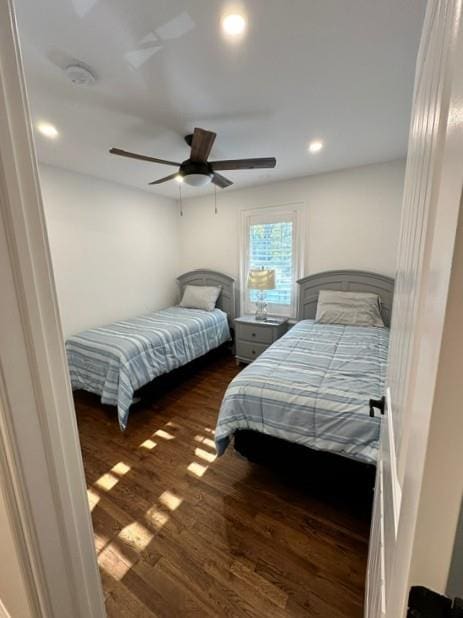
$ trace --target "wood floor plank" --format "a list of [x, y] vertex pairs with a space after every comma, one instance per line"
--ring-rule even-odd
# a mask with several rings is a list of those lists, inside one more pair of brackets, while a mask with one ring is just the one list
[[[189, 544], [185, 530], [179, 538], [171, 534], [166, 530], [162, 530], [155, 539], [156, 549], [167, 557], [169, 562], [176, 571], [178, 580], [182, 580], [184, 585], [195, 592], [199, 597], [204, 598], [214, 611], [214, 616], [255, 616], [256, 614], [250, 606], [232, 590], [225, 588], [218, 582], [206, 573], [203, 566], [205, 560], [203, 552], [196, 552], [194, 544]], [[150, 563], [149, 547], [147, 552], [142, 552], [141, 559]]]
[[100, 404], [95, 396], [80, 392], [75, 395], [76, 409], [95, 534], [95, 542], [109, 617], [164, 618], [190, 616], [240, 618], [281, 617], [360, 618], [362, 613], [369, 524], [368, 507], [364, 512], [338, 500], [327, 499], [264, 467], [248, 462], [230, 448], [223, 457], [216, 459], [213, 432], [222, 397], [229, 382], [239, 370], [228, 353], [218, 352], [158, 380], [141, 391], [142, 399], [131, 411], [127, 430], [120, 433], [114, 408]]
[[106, 609], [108, 618], [158, 618], [158, 615], [149, 610], [129, 589], [117, 581], [106, 599]]

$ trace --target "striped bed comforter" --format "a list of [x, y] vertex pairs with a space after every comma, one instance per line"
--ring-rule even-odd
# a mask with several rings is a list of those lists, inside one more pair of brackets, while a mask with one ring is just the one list
[[85, 331], [71, 337], [66, 342], [66, 351], [73, 390], [82, 389], [101, 395], [101, 403], [117, 406], [120, 429], [126, 429], [130, 405], [135, 391], [155, 378], [200, 357], [231, 338], [226, 314], [218, 308], [210, 312], [201, 310], [172, 307], [128, 320], [118, 321], [106, 326]]
[[361, 327], [318, 324], [311, 320], [305, 320], [298, 323], [284, 336], [276, 342], [255, 361], [234, 378], [227, 389], [219, 414], [215, 436], [218, 453], [224, 452], [234, 432], [240, 429], [250, 429], [319, 450], [328, 451], [368, 463], [375, 463], [379, 438], [380, 419], [369, 417], [369, 399], [383, 396], [387, 359], [389, 330], [385, 328]]

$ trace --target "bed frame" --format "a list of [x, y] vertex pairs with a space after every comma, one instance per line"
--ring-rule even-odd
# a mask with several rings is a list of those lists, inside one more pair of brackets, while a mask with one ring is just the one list
[[211, 286], [221, 287], [221, 293], [217, 301], [216, 306], [223, 311], [227, 313], [229, 322], [231, 325], [237, 314], [235, 287], [235, 279], [223, 273], [216, 271], [205, 269], [198, 269], [180, 275], [177, 279], [180, 291], [180, 299], [186, 285]]
[[[349, 493], [353, 491], [352, 478], [355, 478], [354, 488], [361, 493], [366, 502], [361, 501], [368, 506], [372, 495], [371, 490], [374, 484], [374, 466], [347, 459], [338, 455], [315, 451], [309, 448], [251, 430], [240, 430], [235, 432], [234, 447], [239, 453], [255, 463], [261, 463], [276, 469], [284, 467], [291, 478], [300, 477], [300, 481], [306, 483], [308, 477], [318, 479], [318, 490], [327, 487], [336, 487], [337, 494], [344, 486]], [[381, 313], [386, 326], [390, 326], [394, 286], [394, 279], [375, 273], [352, 270], [337, 270], [310, 275], [297, 281], [299, 288], [297, 316], [298, 320], [315, 318], [319, 292], [323, 290], [370, 292], [377, 294], [381, 300]]]
[[394, 279], [380, 274], [365, 271], [349, 270], [336, 270], [323, 272], [305, 277], [297, 281], [299, 287], [297, 319], [315, 319], [318, 299], [320, 290], [348, 291], [357, 292], [369, 292], [377, 294], [381, 300], [381, 312], [385, 326], [390, 325], [394, 287]]

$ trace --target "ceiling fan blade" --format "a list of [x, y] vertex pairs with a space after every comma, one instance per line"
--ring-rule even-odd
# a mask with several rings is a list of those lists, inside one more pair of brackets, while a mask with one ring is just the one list
[[108, 151], [112, 154], [129, 158], [161, 164], [179, 167], [180, 163], [165, 160], [151, 157], [130, 152], [117, 148], [112, 148]]
[[233, 182], [222, 175], [220, 174], [214, 173], [212, 177], [212, 183], [221, 188], [227, 188], [227, 187], [232, 185], [234, 183]]
[[155, 185], [170, 181], [171, 180], [175, 179], [177, 177], [178, 173], [175, 173], [168, 176], [148, 183], [150, 185]]
[[219, 170], [230, 170], [275, 168], [277, 160], [273, 157], [268, 157], [266, 158], [255, 158], [245, 159], [227, 160], [210, 162], [209, 164], [214, 171]]
[[195, 128], [194, 131], [191, 146], [191, 151], [190, 160], [197, 162], [206, 162], [210, 153], [216, 137], [216, 133], [199, 128]]

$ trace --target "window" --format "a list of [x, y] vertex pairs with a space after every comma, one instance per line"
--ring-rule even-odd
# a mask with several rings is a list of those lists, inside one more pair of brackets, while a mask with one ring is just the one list
[[241, 277], [242, 305], [245, 313], [254, 313], [258, 292], [254, 290], [247, 289], [247, 277], [249, 270], [262, 268], [275, 270], [276, 289], [266, 291], [266, 298], [269, 314], [294, 317], [296, 312], [296, 281], [300, 275], [299, 269], [301, 254], [298, 238], [299, 220], [302, 213], [302, 206], [288, 206], [275, 208], [265, 208], [243, 212], [242, 241], [242, 267]]

